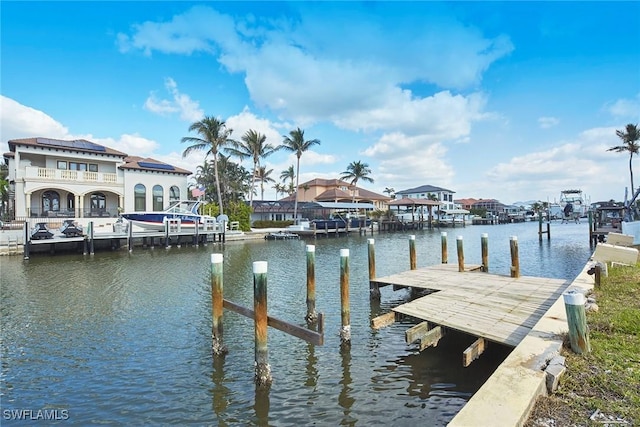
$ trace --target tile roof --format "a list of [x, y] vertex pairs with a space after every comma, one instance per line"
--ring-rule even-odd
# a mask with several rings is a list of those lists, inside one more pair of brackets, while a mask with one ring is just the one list
[[10, 140], [8, 142], [9, 147], [12, 152], [15, 152], [16, 145], [43, 148], [67, 151], [72, 151], [99, 154], [104, 154], [121, 157], [125, 157], [127, 154], [110, 148], [84, 139], [70, 140], [65, 140], [37, 137], [32, 138], [26, 138]]

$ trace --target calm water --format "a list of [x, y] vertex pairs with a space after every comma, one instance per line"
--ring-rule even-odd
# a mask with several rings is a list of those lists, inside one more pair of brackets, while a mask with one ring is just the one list
[[[461, 368], [461, 353], [474, 338], [450, 332], [437, 347], [420, 352], [404, 343], [404, 330], [412, 325], [408, 320], [374, 332], [369, 326], [370, 319], [407, 299], [407, 292], [383, 288], [380, 303], [370, 303], [368, 285], [367, 240], [371, 235], [294, 241], [256, 241], [154, 250], [137, 248], [132, 252], [99, 252], [94, 256], [36, 254], [28, 262], [19, 257], [1, 257], [2, 371], [2, 425], [11, 425], [8, 410], [55, 410], [68, 416], [67, 425], [313, 425], [443, 425], [449, 422], [510, 351], [495, 344], [468, 368]], [[211, 356], [210, 252], [224, 252], [224, 297], [246, 306], [253, 305], [252, 261], [268, 261], [269, 314], [303, 326], [306, 312], [306, 244], [316, 244], [317, 309], [326, 315], [325, 345], [316, 347], [277, 330], [269, 330], [269, 358], [274, 382], [269, 391], [256, 391], [253, 381], [254, 369], [253, 321], [225, 310], [225, 342], [230, 352], [223, 360]], [[456, 236], [463, 236], [466, 264], [480, 264], [480, 233], [489, 233], [489, 265], [492, 273], [509, 274], [509, 236], [518, 236], [521, 274], [573, 279], [590, 257], [587, 224], [552, 224], [552, 241], [538, 242], [537, 223], [447, 229], [450, 262], [456, 262]], [[419, 267], [440, 263], [440, 230], [374, 235], [378, 277], [409, 269], [409, 234], [415, 234]], [[351, 348], [340, 348], [339, 249], [350, 248]]]

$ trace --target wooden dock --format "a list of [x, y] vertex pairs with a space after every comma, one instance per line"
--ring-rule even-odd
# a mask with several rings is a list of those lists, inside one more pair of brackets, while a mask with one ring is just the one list
[[458, 265], [440, 264], [371, 280], [371, 284], [376, 284], [380, 287], [392, 285], [396, 288], [407, 287], [434, 291], [429, 294], [393, 308], [394, 312], [410, 316], [437, 325], [459, 331], [494, 342], [514, 347], [527, 335], [532, 328], [569, 285], [570, 281], [558, 279], [521, 276], [517, 278], [480, 272], [478, 266], [467, 266], [464, 272], [458, 272]]

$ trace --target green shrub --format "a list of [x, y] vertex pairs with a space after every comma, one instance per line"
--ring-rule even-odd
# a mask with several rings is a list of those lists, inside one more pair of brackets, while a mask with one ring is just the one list
[[253, 226], [253, 228], [285, 228], [293, 224], [292, 220], [281, 221], [263, 220], [257, 220], [259, 221], [254, 221]]

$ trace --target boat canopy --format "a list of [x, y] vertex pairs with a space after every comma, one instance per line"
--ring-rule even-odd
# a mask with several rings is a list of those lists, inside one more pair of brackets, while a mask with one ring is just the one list
[[469, 214], [470, 212], [469, 210], [463, 209], [442, 209], [441, 212], [445, 214]]

